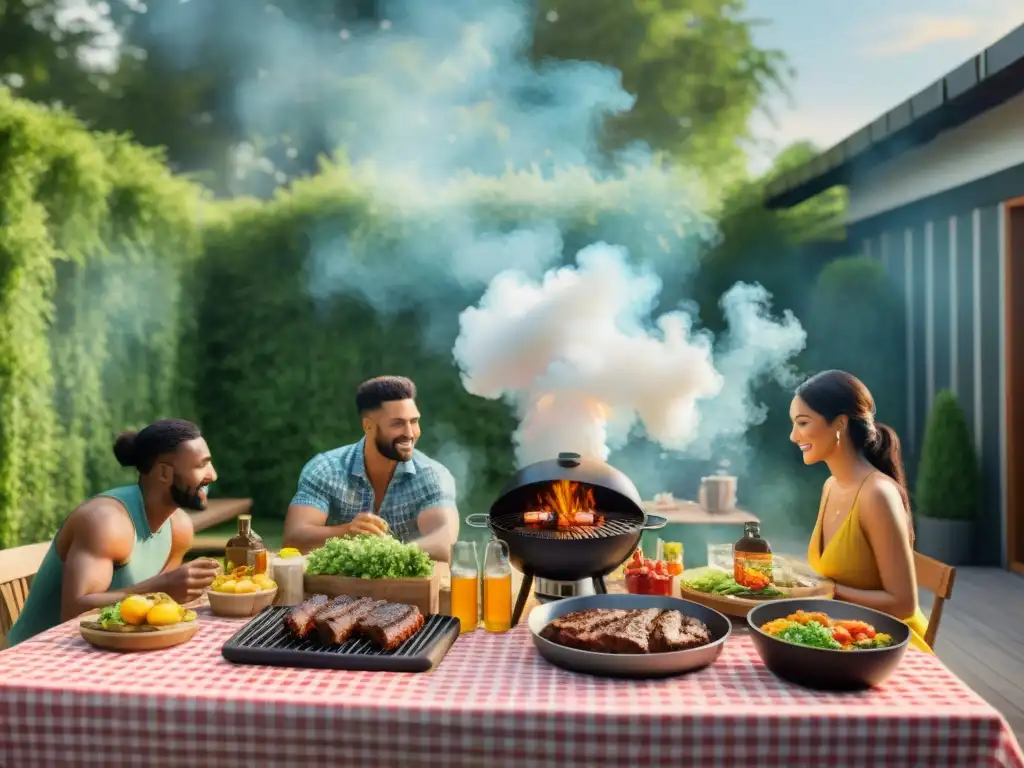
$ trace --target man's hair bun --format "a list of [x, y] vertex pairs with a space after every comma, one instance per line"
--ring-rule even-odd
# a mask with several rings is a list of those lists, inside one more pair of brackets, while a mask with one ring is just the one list
[[139, 433], [133, 430], [129, 430], [120, 433], [116, 439], [113, 448], [114, 455], [121, 466], [126, 467], [135, 467], [137, 462], [136, 439]]

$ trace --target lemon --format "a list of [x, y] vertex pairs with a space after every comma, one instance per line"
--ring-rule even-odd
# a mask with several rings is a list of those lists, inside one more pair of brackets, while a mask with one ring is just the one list
[[121, 602], [121, 617], [125, 624], [134, 625], [136, 626], [145, 623], [149, 610], [153, 607], [153, 603], [145, 597], [141, 595], [130, 595]]
[[234, 593], [236, 590], [237, 581], [232, 579], [228, 579], [215, 587], [215, 591], [226, 593]]
[[258, 592], [259, 588], [256, 583], [250, 579], [244, 579], [237, 582], [234, 588], [234, 592], [238, 594]]
[[264, 574], [255, 575], [252, 580], [260, 590], [269, 590], [276, 587], [276, 583], [268, 576]]
[[169, 601], [162, 601], [153, 606], [148, 612], [146, 616], [147, 623], [153, 626], [165, 626], [175, 624], [181, 622], [185, 612], [183, 608], [175, 602]]
[[285, 547], [280, 550], [278, 554], [278, 558], [286, 559], [301, 556], [301, 552], [297, 549], [292, 547]]

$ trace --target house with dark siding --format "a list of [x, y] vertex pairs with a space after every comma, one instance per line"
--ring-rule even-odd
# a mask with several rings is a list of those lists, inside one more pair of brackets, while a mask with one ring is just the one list
[[806, 164], [777, 179], [766, 191], [769, 208], [791, 207], [837, 184], [848, 187], [847, 238], [852, 251], [879, 260], [905, 299], [906, 423], [898, 427], [910, 461], [917, 461], [927, 415], [936, 392], [948, 387], [954, 391], [969, 421], [982, 469], [983, 496], [978, 523], [978, 562], [1002, 566], [1024, 573], [1024, 25]]

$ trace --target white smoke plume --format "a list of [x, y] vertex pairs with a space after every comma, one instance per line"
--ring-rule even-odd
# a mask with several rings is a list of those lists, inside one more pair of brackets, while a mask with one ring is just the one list
[[768, 316], [768, 293], [759, 286], [737, 284], [721, 299], [730, 328], [718, 360], [714, 358], [711, 335], [695, 328], [691, 316], [681, 310], [650, 318], [662, 286], [656, 273], [630, 265], [624, 250], [601, 242], [578, 252], [576, 266], [551, 270], [538, 282], [512, 269], [495, 276], [477, 306], [466, 309], [460, 316], [460, 332], [453, 351], [468, 392], [489, 399], [503, 398], [517, 408], [521, 424], [514, 437], [519, 466], [571, 451], [606, 462], [611, 449], [624, 445], [634, 425], [640, 422], [649, 438], [676, 452], [720, 436], [739, 435], [764, 416], [751, 400], [751, 386], [765, 375], [784, 376], [787, 362], [805, 346], [805, 332], [789, 311], [778, 321]]
[[[239, 152], [240, 192], [257, 176], [290, 180], [289, 162], [307, 137], [319, 137], [345, 157], [336, 185], [367, 201], [365, 213], [322, 216], [308, 223], [308, 292], [318, 302], [357, 295], [385, 318], [412, 308], [428, 310], [416, 334], [431, 351], [452, 349], [455, 311], [464, 307], [454, 353], [468, 392], [514, 404], [522, 421], [515, 435], [518, 462], [526, 463], [570, 449], [603, 459], [627, 443], [635, 426], [665, 449], [703, 458], [722, 437], [742, 449], [746, 429], [765, 417], [751, 387], [765, 377], [781, 378], [805, 336], [792, 314], [773, 320], [764, 289], [739, 283], [721, 298], [730, 329], [716, 340], [696, 326], [696, 312], [678, 311], [653, 317], [663, 282], [684, 288], [715, 235], [713, 191], [687, 171], [684, 157], [669, 165], [641, 144], [610, 157], [600, 150], [600, 128], [607, 117], [629, 112], [635, 101], [614, 69], [586, 60], [533, 62], [527, 54], [536, 5], [525, 0], [388, 0], [386, 19], [343, 30], [323, 29], [289, 18], [268, 2], [265, 24], [250, 25], [241, 0], [193, 0], [182, 5], [150, 3], [151, 46], [186, 71], [201, 43], [222, 50], [242, 79], [233, 94], [234, 116], [250, 137], [285, 135], [273, 164], [250, 146]], [[455, 466], [460, 480], [473, 477], [472, 453], [455, 446], [443, 458]], [[258, 50], [265, 69], [252, 70], [245, 57], [246, 50]], [[555, 268], [584, 244], [573, 267]], [[227, 8], [238, 14], [236, 23], [222, 23]], [[661, 482], [659, 466], [643, 468]], [[297, 112], [296, 93], [306, 94]]]

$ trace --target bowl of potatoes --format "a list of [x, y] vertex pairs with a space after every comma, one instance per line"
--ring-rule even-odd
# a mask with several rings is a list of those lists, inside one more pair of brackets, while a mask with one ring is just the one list
[[235, 618], [245, 618], [253, 616], [272, 604], [277, 592], [277, 584], [265, 573], [254, 574], [252, 566], [241, 566], [228, 573], [219, 574], [209, 588], [207, 594], [211, 610], [214, 615]]

